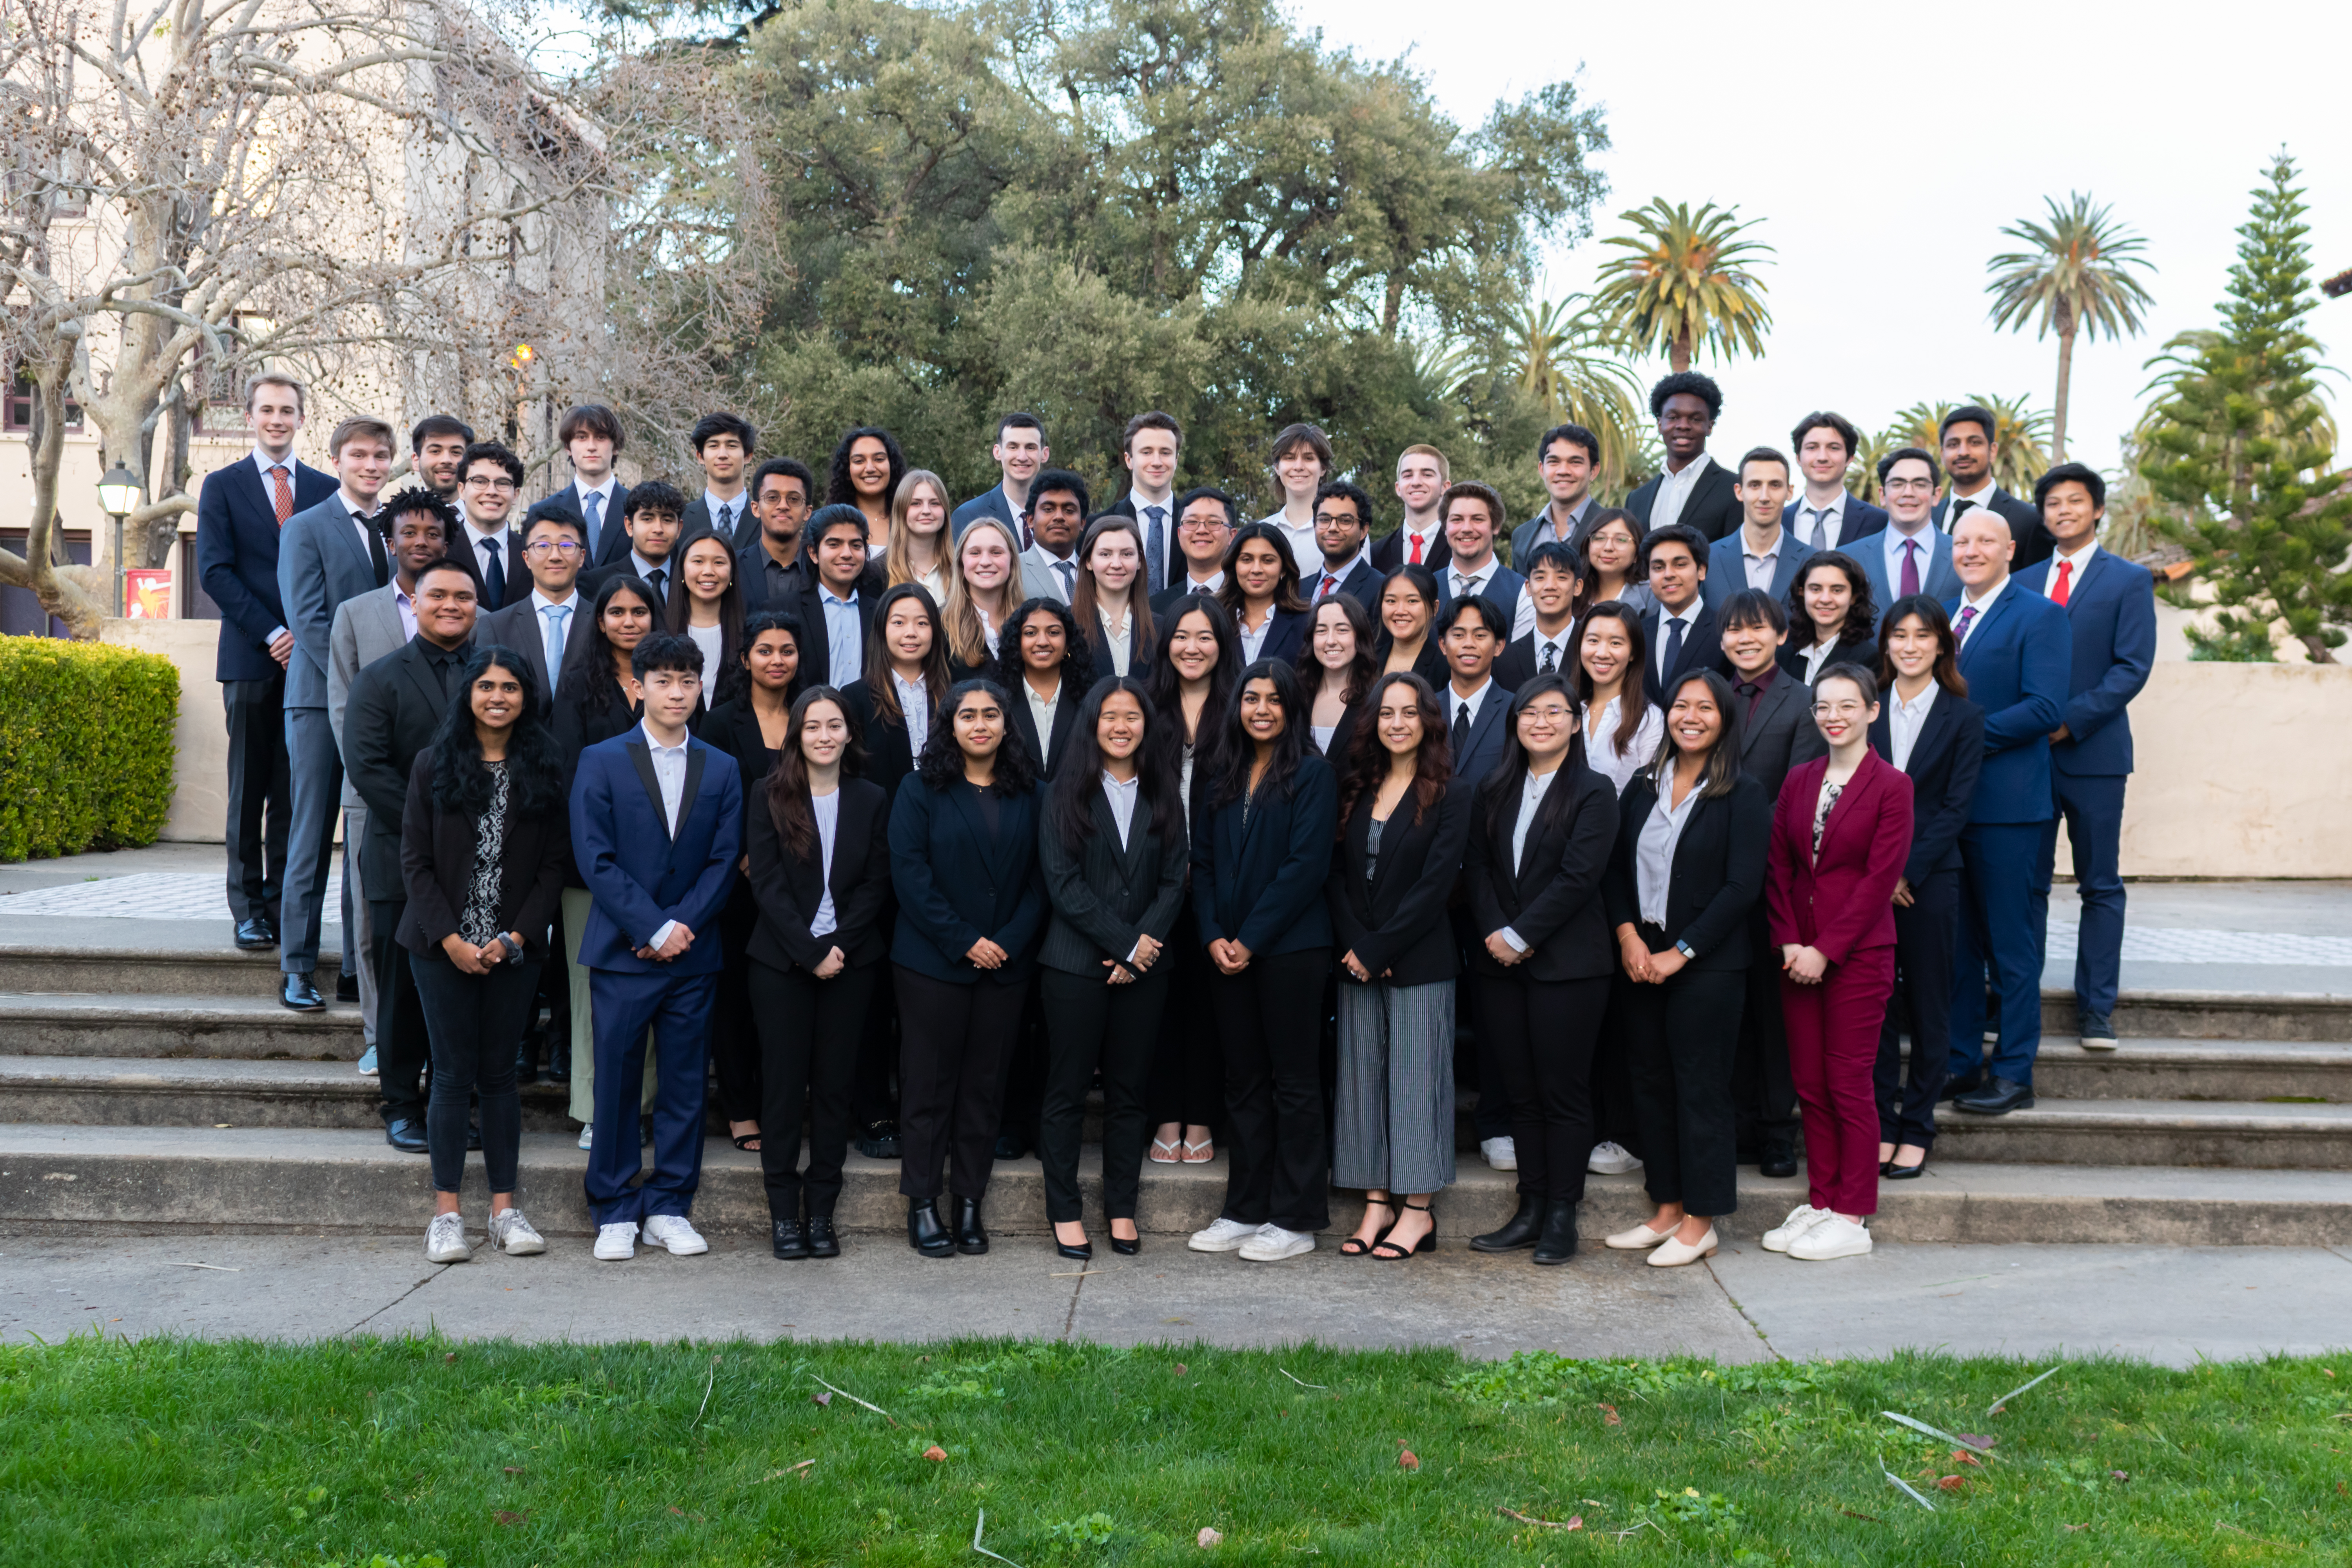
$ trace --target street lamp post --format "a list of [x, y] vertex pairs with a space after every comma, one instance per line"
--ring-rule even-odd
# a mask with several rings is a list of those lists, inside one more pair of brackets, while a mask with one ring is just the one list
[[125, 518], [138, 507], [144, 489], [139, 479], [117, 461], [100, 479], [98, 488], [102, 509], [111, 517], [113, 525], [114, 602], [118, 615], [127, 615], [123, 551], [123, 531]]

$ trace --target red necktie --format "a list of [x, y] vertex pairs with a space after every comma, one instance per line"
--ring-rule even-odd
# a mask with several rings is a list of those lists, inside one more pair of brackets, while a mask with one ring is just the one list
[[2069, 580], [2072, 563], [2062, 559], [2056, 565], [2056, 579], [2049, 595], [2052, 602], [2062, 607], [2067, 606], [2069, 595]]
[[273, 506], [277, 523], [282, 528], [289, 520], [294, 511], [294, 499], [285, 465], [272, 466], [270, 471], [274, 484]]
[[1409, 534], [1411, 552], [1409, 559], [1411, 563], [1419, 564], [1423, 563], [1423, 538], [1417, 534]]

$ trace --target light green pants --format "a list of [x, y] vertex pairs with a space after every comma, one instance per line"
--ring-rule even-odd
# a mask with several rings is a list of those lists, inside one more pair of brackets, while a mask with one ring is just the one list
[[[592, 908], [591, 895], [583, 889], [566, 888], [562, 890], [562, 920], [568, 967], [572, 1068], [569, 1110], [572, 1119], [584, 1124], [593, 1121], [593, 1037], [589, 970], [580, 961], [582, 935]], [[653, 1105], [656, 1082], [652, 1029], [648, 1029], [646, 1059], [641, 1106]]]

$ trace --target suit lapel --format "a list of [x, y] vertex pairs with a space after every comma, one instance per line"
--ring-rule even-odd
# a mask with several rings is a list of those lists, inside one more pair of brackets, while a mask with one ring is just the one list
[[1957, 709], [1948, 694], [1940, 692], [1931, 707], [1921, 731], [1915, 741], [1906, 773], [1916, 780], [1925, 768], [1934, 765], [1948, 744], [1953, 727], [1958, 721]]
[[430, 674], [422, 642], [412, 641], [405, 647], [406, 658], [404, 672], [429, 707], [436, 709], [446, 700]]
[[651, 762], [649, 745], [641, 731], [628, 737], [625, 744], [634, 767], [646, 794], [656, 820], [664, 824], [665, 836], [674, 840], [675, 836], [667, 827], [667, 813], [658, 778]]
[[[710, 750], [707, 745], [697, 744], [690, 738], [688, 743], [687, 768], [680, 803], [678, 827], [683, 827], [698, 799]], [[673, 831], [671, 836], [674, 841], [677, 832]]]
[[1960, 649], [1960, 658], [1965, 661], [1993, 622], [2009, 611], [2017, 594], [2029, 592], [2012, 578], [1989, 608], [1980, 612], [1975, 619]]
[[1822, 851], [1813, 858], [1817, 865], [1846, 824], [1858, 818], [1864, 802], [1873, 797], [1877, 790], [1886, 786], [1888, 781], [1878, 773], [1878, 766], [1885, 765], [1874, 750], [1866, 750], [1855, 773], [1833, 802], [1823, 827]]

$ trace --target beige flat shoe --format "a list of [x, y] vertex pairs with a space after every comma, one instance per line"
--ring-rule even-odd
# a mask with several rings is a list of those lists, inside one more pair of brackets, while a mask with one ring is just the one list
[[1696, 1244], [1685, 1244], [1670, 1237], [1650, 1254], [1646, 1261], [1649, 1267], [1669, 1268], [1687, 1265], [1714, 1255], [1718, 1249], [1719, 1243], [1716, 1230], [1711, 1225]]
[[1673, 1231], [1658, 1232], [1643, 1224], [1606, 1237], [1604, 1244], [1608, 1248], [1622, 1250], [1640, 1250], [1656, 1247], [1669, 1239]]

